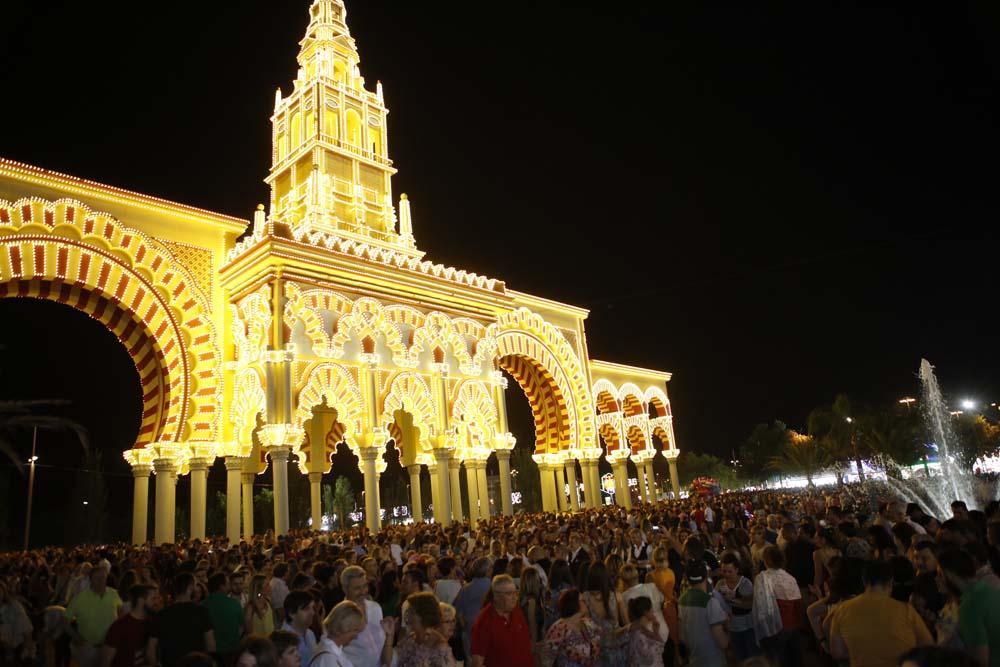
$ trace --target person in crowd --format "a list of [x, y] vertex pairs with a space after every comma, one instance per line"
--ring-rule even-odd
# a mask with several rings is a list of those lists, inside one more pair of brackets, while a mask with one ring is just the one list
[[207, 587], [209, 591], [209, 595], [202, 604], [209, 614], [214, 632], [216, 643], [216, 650], [223, 662], [228, 664], [239, 647], [245, 620], [243, 610], [238, 601], [232, 596], [227, 575], [222, 571], [209, 576]]
[[[266, 637], [250, 635], [236, 649], [235, 667], [278, 667], [278, 655], [274, 643]], [[183, 667], [188, 667], [182, 661]]]
[[[278, 667], [302, 667], [302, 662], [298, 647], [299, 645], [300, 637], [294, 633], [281, 630], [275, 630], [269, 637], [275, 648], [278, 661]], [[312, 656], [315, 658], [316, 653]]]
[[707, 567], [703, 561], [690, 561], [686, 567], [685, 576], [688, 586], [684, 591], [678, 601], [679, 613], [679, 633], [678, 641], [682, 647], [682, 652], [688, 656], [688, 664], [697, 667], [725, 667], [726, 663], [725, 651], [729, 644], [729, 638], [725, 626], [727, 615], [722, 603], [717, 596], [710, 594]]
[[35, 653], [33, 634], [34, 627], [22, 603], [11, 595], [7, 585], [0, 580], [0, 656], [3, 660], [3, 664], [13, 664], [22, 659], [31, 659]]
[[[630, 599], [637, 597], [647, 597], [651, 600], [652, 612], [657, 618], [657, 624], [658, 630], [661, 634], [661, 640], [665, 643], [669, 638], [669, 630], [663, 615], [664, 598], [655, 584], [651, 582], [639, 583], [639, 571], [633, 563], [626, 563], [621, 570], [620, 575], [623, 589], [622, 594], [622, 600], [626, 610]], [[634, 619], [628, 618], [626, 622], [630, 622]]]
[[866, 564], [864, 572], [865, 592], [839, 606], [832, 614], [829, 640], [830, 652], [834, 659], [851, 662], [852, 667], [863, 665], [891, 667], [902, 653], [918, 646], [933, 644], [933, 639], [925, 624], [913, 607], [892, 598], [893, 581], [891, 564], [874, 559]]
[[721, 572], [722, 576], [715, 586], [715, 590], [721, 597], [729, 617], [729, 630], [731, 646], [735, 657], [742, 661], [759, 653], [754, 633], [751, 615], [753, 599], [753, 583], [740, 573], [740, 560], [737, 554], [729, 551], [722, 555]]
[[600, 642], [600, 664], [604, 667], [625, 667], [629, 660], [628, 650], [629, 644], [628, 628], [621, 625], [620, 620], [618, 597], [611, 588], [606, 566], [598, 560], [589, 568], [587, 579], [580, 598], [592, 622], [599, 632]]
[[500, 667], [508, 665], [533, 665], [531, 636], [526, 619], [517, 604], [517, 589], [510, 575], [499, 575], [491, 581], [490, 590], [493, 599], [483, 607], [472, 626], [471, 635], [471, 667]]
[[557, 604], [560, 618], [547, 631], [541, 653], [541, 664], [547, 667], [597, 667], [600, 650], [599, 630], [590, 619], [586, 606], [581, 604], [579, 591], [572, 587], [561, 594]]
[[216, 649], [215, 635], [208, 610], [192, 601], [195, 588], [195, 580], [193, 575], [187, 572], [182, 572], [173, 579], [174, 603], [166, 607], [154, 617], [150, 629], [150, 637], [147, 643], [147, 659], [150, 664], [165, 667], [175, 667], [185, 655], [195, 652], [214, 653]]
[[455, 663], [452, 651], [443, 632], [443, 622], [439, 602], [431, 592], [417, 592], [407, 597], [406, 626], [410, 631], [395, 648], [393, 663], [399, 667], [422, 667], [427, 664], [444, 667], [452, 667]]
[[462, 586], [461, 582], [455, 577], [457, 564], [455, 559], [451, 557], [444, 557], [437, 562], [437, 570], [439, 576], [434, 586], [434, 592], [439, 601], [444, 602], [449, 604], [453, 603]]
[[99, 662], [102, 647], [108, 630], [119, 614], [122, 602], [116, 590], [107, 586], [107, 579], [110, 567], [99, 565], [90, 569], [88, 580], [89, 584], [73, 597], [66, 609], [67, 617], [75, 624], [73, 653], [79, 667], [96, 667]]
[[274, 630], [275, 614], [271, 606], [270, 585], [268, 578], [262, 574], [256, 574], [251, 580], [248, 596], [248, 602], [244, 610], [244, 625], [245, 633], [250, 635], [269, 636]]
[[439, 603], [442, 619], [441, 628], [441, 633], [447, 642], [451, 650], [451, 655], [454, 660], [456, 665], [464, 665], [466, 658], [464, 647], [460, 633], [457, 632], [458, 620], [458, 615], [456, 610], [452, 605], [442, 602]]
[[489, 559], [480, 556], [472, 562], [467, 574], [468, 580], [456, 596], [453, 605], [458, 613], [465, 656], [471, 655], [471, 638], [472, 628], [483, 607], [485, 597], [491, 586], [491, 581], [488, 576], [490, 564]]
[[784, 666], [797, 667], [802, 664], [803, 656], [800, 629], [804, 615], [801, 592], [795, 578], [784, 570], [784, 554], [780, 547], [772, 545], [764, 549], [763, 556], [765, 569], [757, 575], [753, 583], [754, 595], [752, 617], [756, 637], [760, 646], [772, 660]]
[[317, 640], [311, 628], [315, 610], [313, 597], [305, 591], [293, 590], [285, 597], [284, 606], [284, 622], [281, 627], [282, 631], [294, 633], [299, 639], [298, 650], [301, 661], [308, 665], [316, 648]]
[[395, 637], [396, 623], [394, 618], [383, 618], [380, 605], [368, 598], [368, 585], [366, 572], [360, 566], [347, 566], [341, 574], [341, 586], [345, 593], [345, 598], [361, 610], [364, 626], [359, 633], [353, 637], [351, 642], [340, 645], [346, 657], [354, 667], [378, 667], [390, 663]]
[[544, 594], [541, 578], [536, 568], [527, 568], [522, 574], [522, 578], [519, 588], [518, 606], [527, 620], [531, 637], [533, 649], [539, 645], [543, 638], [545, 626]]
[[[284, 562], [279, 562], [274, 567], [272, 571], [272, 576], [270, 580], [270, 603], [272, 608], [276, 614], [280, 615], [283, 609], [284, 600], [290, 591], [288, 583], [290, 577], [288, 564]], [[281, 620], [276, 617], [276, 621]]]
[[629, 627], [628, 660], [627, 664], [655, 667], [663, 667], [664, 661], [665, 642], [662, 641], [657, 618], [653, 613], [651, 601], [646, 597], [634, 597], [629, 602], [628, 614], [633, 620]]
[[[350, 599], [346, 599], [335, 606], [323, 621], [324, 632], [309, 663], [303, 663], [303, 667], [354, 667], [357, 663], [353, 662], [346, 652], [360, 635], [365, 632], [370, 620], [365, 617], [365, 609]], [[361, 574], [353, 573], [351, 583], [356, 589], [363, 585], [367, 591], [367, 585], [364, 575], [364, 570], [359, 567]]]
[[[989, 667], [1000, 667], [1000, 588], [995, 581], [996, 575], [992, 573], [985, 576], [977, 571], [975, 559], [966, 551], [956, 548], [950, 548], [940, 554], [938, 561], [940, 585], [959, 601], [958, 614], [958, 636], [970, 655], [982, 665]], [[964, 503], [958, 506], [959, 514], [964, 508]], [[951, 506], [955, 513], [956, 504]]]
[[102, 648], [101, 667], [134, 667], [145, 662], [146, 647], [150, 636], [151, 608], [156, 606], [155, 599], [159, 594], [157, 588], [149, 585], [135, 584], [128, 591], [129, 605], [130, 609], [113, 622], [109, 628]]

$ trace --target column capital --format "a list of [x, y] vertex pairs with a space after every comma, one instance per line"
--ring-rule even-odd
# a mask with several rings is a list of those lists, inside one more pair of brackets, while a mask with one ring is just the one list
[[499, 454], [501, 451], [509, 453], [512, 450], [516, 443], [516, 437], [512, 434], [508, 432], [503, 433], [498, 433], [494, 438], [494, 451]]
[[675, 462], [680, 455], [680, 451], [676, 449], [670, 449], [668, 450], [662, 450], [661, 453], [667, 460], [671, 462]]
[[318, 483], [322, 481], [323, 472], [308, 472], [310, 482], [314, 482]]
[[132, 471], [133, 477], [139, 478], [142, 477], [148, 477], [152, 474], [153, 468], [152, 464], [145, 464], [140, 463], [132, 465]]
[[371, 461], [373, 462], [377, 459], [381, 452], [381, 448], [371, 447], [362, 447], [357, 449], [357, 454], [360, 460], [365, 461]]
[[354, 434], [349, 438], [350, 442], [359, 452], [369, 449], [380, 450], [382, 446], [389, 440], [389, 434], [383, 427], [377, 427], [372, 429], [362, 431]]
[[188, 467], [190, 471], [201, 470], [207, 471], [214, 461], [214, 458], [195, 457], [188, 460]]
[[178, 463], [171, 459], [158, 458], [153, 460], [153, 469], [158, 476], [163, 474], [176, 476], [179, 469]]
[[[269, 447], [266, 451], [273, 462], [283, 463], [287, 463], [291, 454], [291, 449], [288, 447], [282, 447]], [[241, 466], [240, 470], [242, 470]]]
[[448, 462], [448, 466], [450, 470], [460, 470], [463, 461], [456, 456], [452, 456]]
[[509, 460], [511, 456], [511, 449], [498, 449], [494, 451], [499, 461], [500, 460]]
[[453, 457], [455, 451], [454, 448], [435, 448], [432, 450], [434, 457], [438, 463], [450, 461]]
[[238, 471], [242, 473], [247, 459], [242, 457], [228, 456], [223, 460], [227, 471]]
[[303, 441], [305, 434], [303, 428], [290, 424], [268, 424], [261, 427], [259, 431], [259, 437], [262, 447], [266, 450], [277, 448], [292, 448], [297, 446]]

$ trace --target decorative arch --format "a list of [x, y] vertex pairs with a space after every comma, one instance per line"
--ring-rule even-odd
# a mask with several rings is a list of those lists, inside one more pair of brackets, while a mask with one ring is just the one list
[[360, 423], [363, 407], [360, 391], [355, 381], [348, 370], [339, 364], [325, 362], [316, 365], [304, 375], [305, 379], [298, 395], [294, 420], [294, 425], [301, 428], [304, 422], [312, 417], [312, 410], [325, 401], [327, 406], [337, 410], [337, 419], [345, 428], [344, 434], [349, 436], [360, 431]]
[[593, 385], [593, 398], [598, 414], [621, 412], [621, 407], [618, 398], [618, 390], [611, 382], [605, 379], [600, 379]]
[[215, 332], [207, 315], [206, 300], [187, 273], [166, 250], [137, 230], [130, 229], [108, 214], [96, 213], [80, 202], [66, 198], [53, 202], [29, 197], [12, 203], [0, 199], [0, 282], [2, 296], [51, 299], [78, 308], [109, 327], [127, 347], [143, 382], [143, 414], [136, 448], [155, 442], [209, 441], [216, 439], [220, 383]]
[[406, 356], [406, 351], [400, 331], [387, 319], [385, 309], [381, 303], [372, 298], [362, 297], [353, 302], [351, 312], [338, 319], [335, 332], [330, 341], [330, 347], [342, 356], [344, 345], [353, 335], [359, 340], [369, 337], [373, 339], [383, 338], [387, 348], [391, 351], [394, 363], [399, 366], [409, 366]]
[[450, 350], [461, 368], [466, 368], [472, 364], [472, 359], [465, 340], [455, 329], [451, 319], [443, 313], [435, 311], [428, 314], [423, 324], [413, 332], [413, 340], [408, 352], [408, 357], [411, 365], [416, 365], [422, 352], [438, 347], [444, 350]]
[[[387, 385], [387, 391], [382, 403], [381, 413], [384, 426], [394, 439], [401, 458], [406, 454], [408, 460], [420, 451], [420, 444], [406, 442], [402, 431], [396, 424], [396, 412], [401, 411], [409, 413], [413, 419], [413, 426], [419, 429], [422, 438], [430, 434], [431, 426], [436, 423], [437, 417], [434, 401], [429, 388], [424, 379], [415, 373], [403, 372], [392, 378]], [[394, 424], [398, 427], [394, 431]]]
[[618, 394], [621, 410], [625, 416], [632, 416], [646, 413], [647, 409], [643, 392], [634, 383], [626, 383], [620, 387]]
[[466, 380], [457, 387], [454, 393], [451, 424], [459, 429], [460, 441], [459, 448], [471, 447], [477, 436], [481, 443], [485, 446], [491, 447], [498, 430], [498, 411], [490, 391], [482, 381]]
[[499, 366], [511, 373], [528, 396], [534, 415], [536, 427], [536, 453], [552, 453], [571, 448], [591, 448], [596, 440], [593, 405], [587, 376], [572, 347], [558, 329], [528, 309], [521, 308], [502, 315], [487, 330], [487, 336], [495, 339]]
[[236, 450], [233, 455], [243, 457], [249, 456], [253, 447], [253, 437], [258, 425], [258, 415], [266, 414], [266, 396], [262, 379], [260, 372], [254, 368], [246, 368], [238, 372], [234, 380], [234, 393], [230, 408], [230, 422], [233, 426], [233, 433]]

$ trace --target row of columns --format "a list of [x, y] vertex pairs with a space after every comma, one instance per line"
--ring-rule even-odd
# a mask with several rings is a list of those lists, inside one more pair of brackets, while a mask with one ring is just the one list
[[[465, 520], [460, 487], [461, 467], [465, 467], [470, 521], [474, 524], [491, 516], [485, 459], [458, 460], [449, 449], [437, 449], [429, 466], [435, 521], [442, 523]], [[154, 539], [159, 544], [172, 542], [175, 534], [177, 463], [170, 459], [154, 459], [152, 464], [134, 464], [133, 543], [145, 543], [147, 532], [150, 475], [155, 472], [157, 479], [154, 506]], [[252, 488], [255, 474], [245, 472], [245, 458], [226, 456], [226, 534], [231, 543], [237, 543], [242, 535], [253, 535]], [[577, 511], [581, 508], [575, 458], [562, 462], [538, 462], [544, 511]], [[365, 516], [369, 530], [376, 531], [380, 528], [379, 480], [386, 464], [380, 458], [381, 448], [368, 447], [358, 450], [365, 481]], [[286, 534], [289, 527], [288, 489], [289, 448], [267, 448], [273, 467], [275, 534]], [[204, 539], [207, 496], [207, 477], [211, 459], [197, 458], [189, 461], [191, 480], [191, 537]], [[600, 507], [602, 499], [598, 459], [580, 459], [583, 485], [583, 507]], [[512, 516], [510, 450], [495, 450], [498, 459], [501, 503], [499, 510], [505, 516]], [[617, 503], [627, 508], [632, 506], [627, 471], [627, 458], [612, 460]], [[646, 503], [658, 497], [651, 459], [636, 462], [640, 498]], [[413, 520], [423, 521], [419, 463], [408, 466]], [[311, 514], [314, 527], [321, 522], [321, 473], [309, 473]], [[668, 458], [673, 491], [679, 493], [676, 460], [675, 456]]]

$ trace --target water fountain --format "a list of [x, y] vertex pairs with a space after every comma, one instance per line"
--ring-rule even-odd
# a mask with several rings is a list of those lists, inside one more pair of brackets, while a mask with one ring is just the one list
[[934, 368], [927, 359], [922, 359], [918, 375], [922, 385], [922, 398], [921, 407], [934, 445], [937, 449], [940, 475], [933, 477], [912, 476], [909, 480], [902, 481], [889, 478], [888, 483], [895, 491], [908, 500], [921, 505], [930, 513], [941, 520], [951, 517], [950, 503], [956, 499], [965, 501], [970, 510], [978, 507], [975, 480], [970, 471], [963, 471], [955, 462], [950, 453], [950, 448], [956, 441], [951, 425], [951, 414], [944, 400], [934, 372]]

